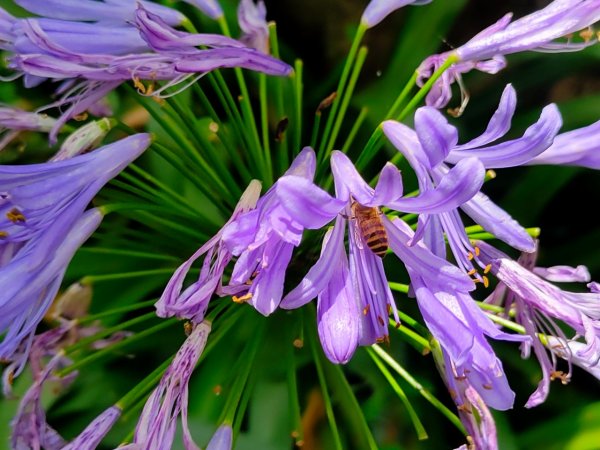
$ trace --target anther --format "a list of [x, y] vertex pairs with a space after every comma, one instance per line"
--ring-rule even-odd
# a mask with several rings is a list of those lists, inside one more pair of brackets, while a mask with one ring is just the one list
[[467, 272], [467, 275], [471, 276], [476, 274], [477, 272], [478, 271], [475, 268], [471, 269], [471, 270]]
[[479, 257], [480, 255], [480, 251], [479, 247], [475, 246], [474, 248], [475, 254], [475, 256]]
[[23, 223], [27, 220], [26, 219], [24, 215], [21, 211], [16, 208], [12, 209], [6, 213], [6, 216], [11, 222], [16, 223]]
[[484, 271], [484, 272], [482, 273], [487, 274], [491, 271], [492, 265], [493, 264], [489, 264], [485, 266]]
[[3, 239], [8, 237], [8, 232], [4, 231], [0, 231], [0, 239]]
[[377, 320], [380, 325], [380, 326], [384, 326], [385, 324], [385, 323], [382, 317], [378, 315], [377, 318]]
[[485, 288], [488, 288], [490, 283], [489, 284], [489, 280], [488, 277], [484, 276], [482, 277], [483, 279], [483, 284]]
[[582, 30], [579, 34], [579, 35], [585, 42], [589, 42], [594, 37], [594, 33], [592, 29], [590, 28], [586, 28], [588, 29]]
[[492, 385], [488, 384], [484, 384], [482, 385], [484, 389], [488, 390], [492, 390]]
[[469, 261], [473, 260], [474, 256], [472, 252], [468, 252], [467, 256]]
[[232, 299], [234, 303], [240, 304], [244, 303], [252, 298], [252, 293], [248, 293], [240, 297], [236, 296], [232, 296]]
[[370, 309], [370, 304], [367, 304], [363, 309], [363, 315], [367, 315]]

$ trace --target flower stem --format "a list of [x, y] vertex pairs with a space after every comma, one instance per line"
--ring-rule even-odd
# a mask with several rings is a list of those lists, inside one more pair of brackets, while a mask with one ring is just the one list
[[361, 110], [345, 140], [341, 150], [343, 153], [347, 153], [350, 148], [351, 147], [358, 132], [363, 123], [366, 118], [368, 110], [365, 106]]
[[150, 276], [161, 275], [171, 275], [175, 272], [176, 268], [162, 268], [160, 269], [153, 269], [140, 271], [124, 272], [110, 274], [94, 275], [89, 275], [84, 277], [81, 281], [84, 284], [92, 284], [100, 282], [111, 281], [116, 280]]
[[157, 299], [153, 299], [143, 302], [138, 302], [134, 304], [120, 307], [105, 311], [100, 313], [89, 315], [77, 320], [77, 323], [81, 325], [93, 322], [97, 320], [115, 315], [138, 310], [152, 306], [156, 303]]

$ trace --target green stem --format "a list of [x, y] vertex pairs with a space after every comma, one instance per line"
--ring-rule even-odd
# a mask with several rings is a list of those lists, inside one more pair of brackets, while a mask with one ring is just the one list
[[316, 143], [318, 136], [322, 114], [320, 111], [317, 111], [314, 118], [313, 123], [313, 127], [311, 137], [310, 146], [314, 149], [316, 145]]
[[152, 306], [157, 302], [157, 299], [154, 299], [143, 302], [139, 302], [134, 304], [112, 309], [95, 314], [86, 316], [82, 318], [77, 321], [79, 325], [90, 323], [103, 318], [138, 310]]
[[126, 272], [116, 273], [112, 274], [94, 275], [89, 275], [84, 277], [81, 282], [85, 284], [92, 284], [100, 282], [141, 277], [160, 275], [169, 275], [173, 274], [176, 268], [165, 268], [161, 269], [153, 269], [140, 271]]
[[123, 249], [108, 248], [102, 247], [83, 247], [78, 251], [82, 253], [103, 254], [119, 256], [127, 256], [136, 258], [153, 259], [159, 260], [179, 262], [181, 260], [178, 258], [173, 256], [146, 252]]
[[139, 401], [139, 399], [146, 395], [159, 381], [162, 377], [164, 373], [171, 363], [174, 357], [174, 355], [165, 361], [148, 375], [126, 394], [118, 400], [116, 404], [123, 412]]
[[300, 151], [302, 143], [301, 141], [302, 137], [302, 129], [303, 125], [302, 121], [303, 103], [303, 64], [302, 60], [298, 59], [295, 62], [295, 73], [293, 77], [295, 82], [294, 86], [295, 122], [293, 129], [294, 131], [294, 143], [292, 151], [295, 154]]
[[347, 57], [336, 89], [337, 95], [333, 102], [324, 131], [319, 149], [319, 154], [322, 154], [322, 151], [325, 150], [329, 137], [340, 103], [345, 87], [356, 57], [361, 42], [367, 29], [365, 24], [361, 23], [358, 27], [356, 32]]
[[155, 326], [144, 330], [130, 337], [112, 345], [102, 349], [80, 360], [76, 361], [71, 365], [57, 372], [57, 376], [61, 378], [85, 366], [109, 356], [113, 354], [118, 350], [132, 343], [137, 342], [176, 323], [177, 319], [168, 319]]
[[415, 85], [418, 74], [416, 70], [410, 78], [399, 95], [396, 99], [394, 103], [391, 107], [386, 115], [386, 120], [394, 117], [397, 115], [400, 108], [404, 103], [410, 92]]
[[367, 116], [369, 110], [365, 107], [360, 110], [360, 112], [344, 143], [341, 150], [343, 153], [347, 153], [354, 141], [359, 130]]
[[269, 179], [272, 179], [273, 175], [273, 169], [271, 157], [270, 144], [268, 113], [267, 86], [267, 76], [262, 72], [259, 76], [259, 90], [260, 108], [262, 131], [262, 138], [263, 152], [267, 171], [269, 175]]
[[373, 349], [367, 348], [367, 352], [374, 362], [391, 387], [398, 396], [406, 408], [419, 440], [429, 439], [427, 433], [417, 414], [405, 393], [401, 387], [390, 372], [385, 366], [378, 355]]
[[371, 346], [371, 347], [376, 354], [410, 385], [422, 396], [439, 411], [466, 436], [467, 433], [459, 418], [426, 389], [413, 377], [393, 358], [378, 345], [376, 344]]

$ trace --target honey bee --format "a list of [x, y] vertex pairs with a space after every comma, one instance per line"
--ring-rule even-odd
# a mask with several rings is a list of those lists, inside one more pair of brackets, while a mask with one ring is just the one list
[[381, 219], [381, 211], [376, 207], [367, 207], [362, 205], [355, 201], [352, 201], [351, 206], [352, 218], [356, 219], [356, 224], [357, 232], [362, 240], [374, 254], [383, 259], [388, 249], [388, 238]]

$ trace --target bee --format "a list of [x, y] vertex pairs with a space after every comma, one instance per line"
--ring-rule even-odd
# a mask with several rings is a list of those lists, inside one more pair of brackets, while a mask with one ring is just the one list
[[373, 253], [381, 258], [384, 257], [388, 249], [388, 238], [381, 219], [381, 211], [376, 207], [366, 207], [353, 200], [351, 204], [351, 209], [352, 215], [356, 222], [357, 233], [363, 241]]

